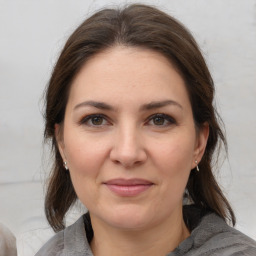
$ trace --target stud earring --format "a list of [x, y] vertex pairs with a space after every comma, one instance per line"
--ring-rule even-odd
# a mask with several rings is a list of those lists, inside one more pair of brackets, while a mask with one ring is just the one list
[[67, 165], [67, 162], [65, 160], [63, 163], [64, 168], [67, 170], [69, 169]]
[[195, 160], [196, 165], [196, 169], [199, 173], [198, 161], [196, 160]]

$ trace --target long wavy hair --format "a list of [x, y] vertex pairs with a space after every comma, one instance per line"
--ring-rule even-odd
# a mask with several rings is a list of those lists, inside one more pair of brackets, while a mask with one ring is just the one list
[[187, 190], [195, 205], [214, 212], [227, 221], [228, 219], [235, 225], [235, 217], [232, 209], [224, 195], [213, 174], [212, 167], [215, 153], [219, 152], [221, 144], [227, 147], [225, 136], [220, 126], [221, 121], [213, 105], [214, 95], [214, 85], [213, 80], [203, 57], [196, 42], [190, 32], [177, 20], [165, 13], [151, 6], [134, 4], [121, 9], [103, 9], [84, 21], [73, 33], [67, 41], [57, 61], [45, 93], [45, 140], [51, 140], [54, 162], [47, 186], [47, 191], [45, 201], [45, 212], [49, 223], [56, 232], [65, 227], [65, 215], [68, 210], [77, 199], [71, 180], [70, 175], [63, 167], [63, 161], [59, 152], [55, 135], [55, 124], [62, 124], [71, 85], [78, 72], [88, 59], [100, 52], [116, 45], [121, 45], [129, 47], [139, 47], [155, 51], [166, 57], [176, 68], [182, 76], [185, 82], [192, 108], [195, 125], [199, 129], [206, 121], [209, 125], [209, 136], [205, 152], [199, 165], [201, 172], [191, 171], [187, 185]]

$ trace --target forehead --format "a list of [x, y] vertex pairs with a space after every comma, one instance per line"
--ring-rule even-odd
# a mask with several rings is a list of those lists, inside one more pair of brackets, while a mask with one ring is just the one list
[[148, 101], [156, 101], [169, 98], [173, 100], [180, 100], [184, 104], [188, 103], [188, 97], [184, 81], [172, 64], [166, 57], [157, 52], [150, 50], [130, 47], [116, 46], [94, 56], [86, 62], [72, 83], [68, 102], [73, 104], [86, 100], [113, 101], [121, 103], [145, 104]]

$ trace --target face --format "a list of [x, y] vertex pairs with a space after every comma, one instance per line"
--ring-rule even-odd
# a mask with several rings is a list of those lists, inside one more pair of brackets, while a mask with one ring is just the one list
[[[196, 132], [190, 103], [183, 79], [168, 60], [163, 56], [153, 51], [119, 46], [110, 49], [91, 58], [80, 71], [72, 84], [66, 110], [62, 133], [58, 138], [59, 148], [63, 158], [67, 163], [75, 190], [79, 198], [89, 211], [92, 218], [112, 227], [127, 229], [142, 229], [154, 225], [164, 224], [181, 214], [183, 193], [191, 170], [196, 166], [195, 160], [200, 161], [206, 144], [208, 133], [207, 126]], [[56, 134], [60, 128], [56, 124]]]

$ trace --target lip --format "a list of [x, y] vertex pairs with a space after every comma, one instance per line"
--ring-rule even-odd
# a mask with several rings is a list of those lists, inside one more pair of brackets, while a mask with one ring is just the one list
[[146, 191], [154, 185], [153, 183], [147, 180], [141, 179], [124, 179], [120, 178], [122, 179], [113, 179], [103, 183], [103, 184], [107, 186], [107, 188], [115, 194], [119, 196], [126, 197], [131, 197], [136, 196]]

